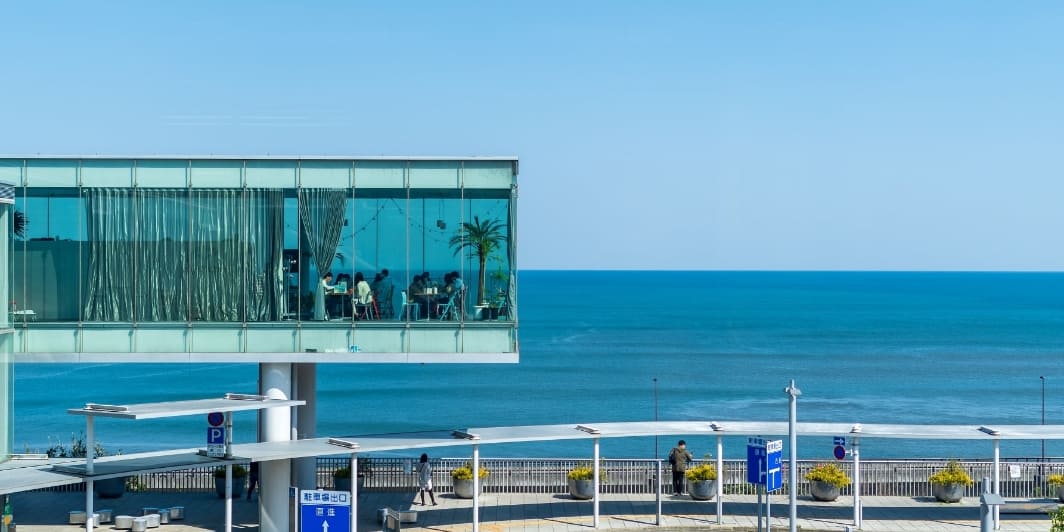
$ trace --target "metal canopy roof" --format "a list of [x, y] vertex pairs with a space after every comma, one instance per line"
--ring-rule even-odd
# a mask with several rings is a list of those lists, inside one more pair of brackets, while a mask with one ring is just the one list
[[68, 413], [77, 415], [131, 419], [148, 419], [203, 414], [214, 412], [227, 412], [255, 410], [277, 407], [286, 407], [304, 405], [304, 400], [280, 400], [257, 395], [235, 394], [230, 393], [222, 398], [135, 404], [131, 405], [107, 405], [88, 402], [84, 408], [68, 409]]
[[97, 458], [94, 462], [93, 474], [89, 475], [86, 470], [86, 462], [59, 464], [54, 464], [51, 470], [62, 473], [67, 473], [81, 477], [90, 477], [95, 480], [128, 475], [134, 473], [148, 473], [200, 467], [208, 467], [249, 461], [245, 459], [238, 459], [228, 460], [208, 457], [199, 453], [197, 449], [184, 449], [180, 450], [161, 451], [124, 456], [121, 455]]
[[[541, 441], [669, 435], [774, 436], [787, 434], [787, 422], [753, 421], [646, 421], [471, 428], [391, 434], [363, 435], [232, 445], [233, 460], [204, 457], [197, 448], [97, 458], [92, 479], [99, 479], [141, 472], [161, 471], [237, 463], [424, 448]], [[806, 437], [851, 435], [867, 438], [976, 440], [1064, 440], [1064, 425], [1001, 425], [995, 426], [955, 425], [857, 424], [847, 423], [803, 422], [796, 425], [798, 436]], [[85, 460], [6, 462], [0, 469], [0, 494], [81, 482], [85, 480]], [[72, 409], [70, 413], [139, 419], [222, 411], [245, 410], [303, 403], [299, 401], [241, 401], [230, 399], [209, 399], [205, 400], [132, 405], [124, 412], [101, 412], [85, 409]]]

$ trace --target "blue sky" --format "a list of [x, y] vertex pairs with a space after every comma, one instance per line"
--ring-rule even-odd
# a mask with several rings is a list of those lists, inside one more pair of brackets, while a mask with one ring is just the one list
[[401, 155], [519, 155], [519, 265], [524, 268], [593, 269], [760, 269], [1063, 270], [1064, 196], [1064, 4], [1057, 2], [619, 2], [317, 2], [311, 7], [265, 2], [41, 2], [2, 3], [0, 153], [157, 153]]

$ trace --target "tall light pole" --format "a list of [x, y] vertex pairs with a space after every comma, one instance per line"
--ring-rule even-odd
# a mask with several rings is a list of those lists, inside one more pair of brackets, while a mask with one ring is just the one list
[[[1041, 423], [1044, 427], [1045, 423], [1045, 377], [1040, 375], [1041, 385]], [[1042, 462], [1045, 462], [1045, 441], [1043, 438], [1041, 441], [1041, 458]]]
[[[657, 422], [658, 420], [658, 381], [657, 377], [653, 377], [654, 389], [654, 421]], [[659, 456], [659, 439], [656, 429], [655, 434], [655, 460], [657, 460]]]

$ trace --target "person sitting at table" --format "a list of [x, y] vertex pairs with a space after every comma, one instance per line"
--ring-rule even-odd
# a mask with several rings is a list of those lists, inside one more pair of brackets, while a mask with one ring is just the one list
[[394, 317], [393, 297], [394, 295], [394, 285], [389, 275], [389, 269], [382, 269], [379, 274], [381, 278], [375, 287], [371, 287], [383, 319], [390, 319]]
[[328, 314], [326, 310], [326, 294], [332, 293], [336, 287], [332, 283], [333, 276], [331, 272], [326, 272], [322, 277], [318, 285], [314, 300], [314, 306], [313, 319], [319, 321], [323, 321], [328, 319]]
[[415, 275], [411, 283], [408, 288], [408, 301], [417, 304], [420, 310], [419, 316], [427, 316], [424, 302], [425, 294], [425, 286], [423, 283], [421, 275]]
[[[352, 295], [353, 300], [356, 304], [356, 308], [362, 310], [360, 316], [368, 319], [376, 314], [372, 308], [373, 297], [369, 283], [366, 282], [362, 272], [356, 272], [354, 280], [355, 286]], [[356, 312], [356, 315], [360, 314]]]

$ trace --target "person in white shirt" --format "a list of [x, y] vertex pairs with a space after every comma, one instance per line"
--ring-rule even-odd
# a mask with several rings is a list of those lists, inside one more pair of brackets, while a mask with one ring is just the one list
[[336, 287], [331, 284], [333, 276], [330, 271], [323, 275], [319, 284], [314, 300], [314, 320], [323, 321], [328, 319], [328, 314], [326, 310], [326, 295], [333, 292]]

